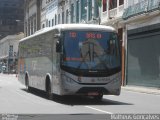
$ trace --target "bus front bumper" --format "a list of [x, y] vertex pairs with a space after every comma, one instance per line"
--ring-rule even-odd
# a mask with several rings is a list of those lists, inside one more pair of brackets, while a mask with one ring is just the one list
[[121, 87], [121, 81], [118, 79], [116, 79], [109, 82], [110, 83], [102, 84], [96, 84], [98, 85], [94, 84], [95, 85], [87, 84], [83, 84], [72, 81], [63, 81], [65, 82], [61, 85], [63, 86], [61, 90], [61, 94], [64, 95], [85, 95], [96, 94], [101, 93], [105, 95], [120, 95]]

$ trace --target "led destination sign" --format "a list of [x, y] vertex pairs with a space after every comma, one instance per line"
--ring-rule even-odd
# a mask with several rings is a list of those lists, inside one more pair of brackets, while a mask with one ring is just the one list
[[[102, 34], [100, 33], [86, 32], [85, 35], [86, 38], [89, 39], [101, 39], [102, 38]], [[76, 35], [79, 33], [75, 32], [70, 32], [69, 35], [71, 38], [75, 38], [79, 36]]]

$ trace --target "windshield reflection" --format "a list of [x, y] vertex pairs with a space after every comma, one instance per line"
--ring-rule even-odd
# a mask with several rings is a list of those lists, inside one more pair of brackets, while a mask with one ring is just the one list
[[81, 69], [98, 70], [106, 70], [115, 68], [120, 66], [120, 56], [119, 52], [118, 41], [116, 33], [102, 32], [89, 32], [81, 31], [75, 32], [71, 31], [67, 31], [64, 35], [64, 48], [63, 65], [68, 67]]

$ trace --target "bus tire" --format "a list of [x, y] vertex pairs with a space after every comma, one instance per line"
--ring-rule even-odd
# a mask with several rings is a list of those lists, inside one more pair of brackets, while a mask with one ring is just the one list
[[31, 90], [30, 86], [29, 85], [29, 81], [27, 73], [25, 76], [25, 84], [27, 92], [30, 92]]
[[51, 84], [49, 80], [47, 80], [46, 83], [46, 89], [47, 99], [52, 100], [53, 98], [52, 92], [51, 89]]
[[103, 97], [103, 94], [98, 94], [100, 95], [94, 96], [94, 100], [97, 101], [101, 101]]

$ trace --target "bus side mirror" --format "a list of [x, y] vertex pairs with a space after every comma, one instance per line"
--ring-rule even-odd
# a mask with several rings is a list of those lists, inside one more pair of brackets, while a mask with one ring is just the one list
[[61, 44], [60, 40], [57, 40], [56, 43], [56, 52], [59, 53], [61, 52]]

